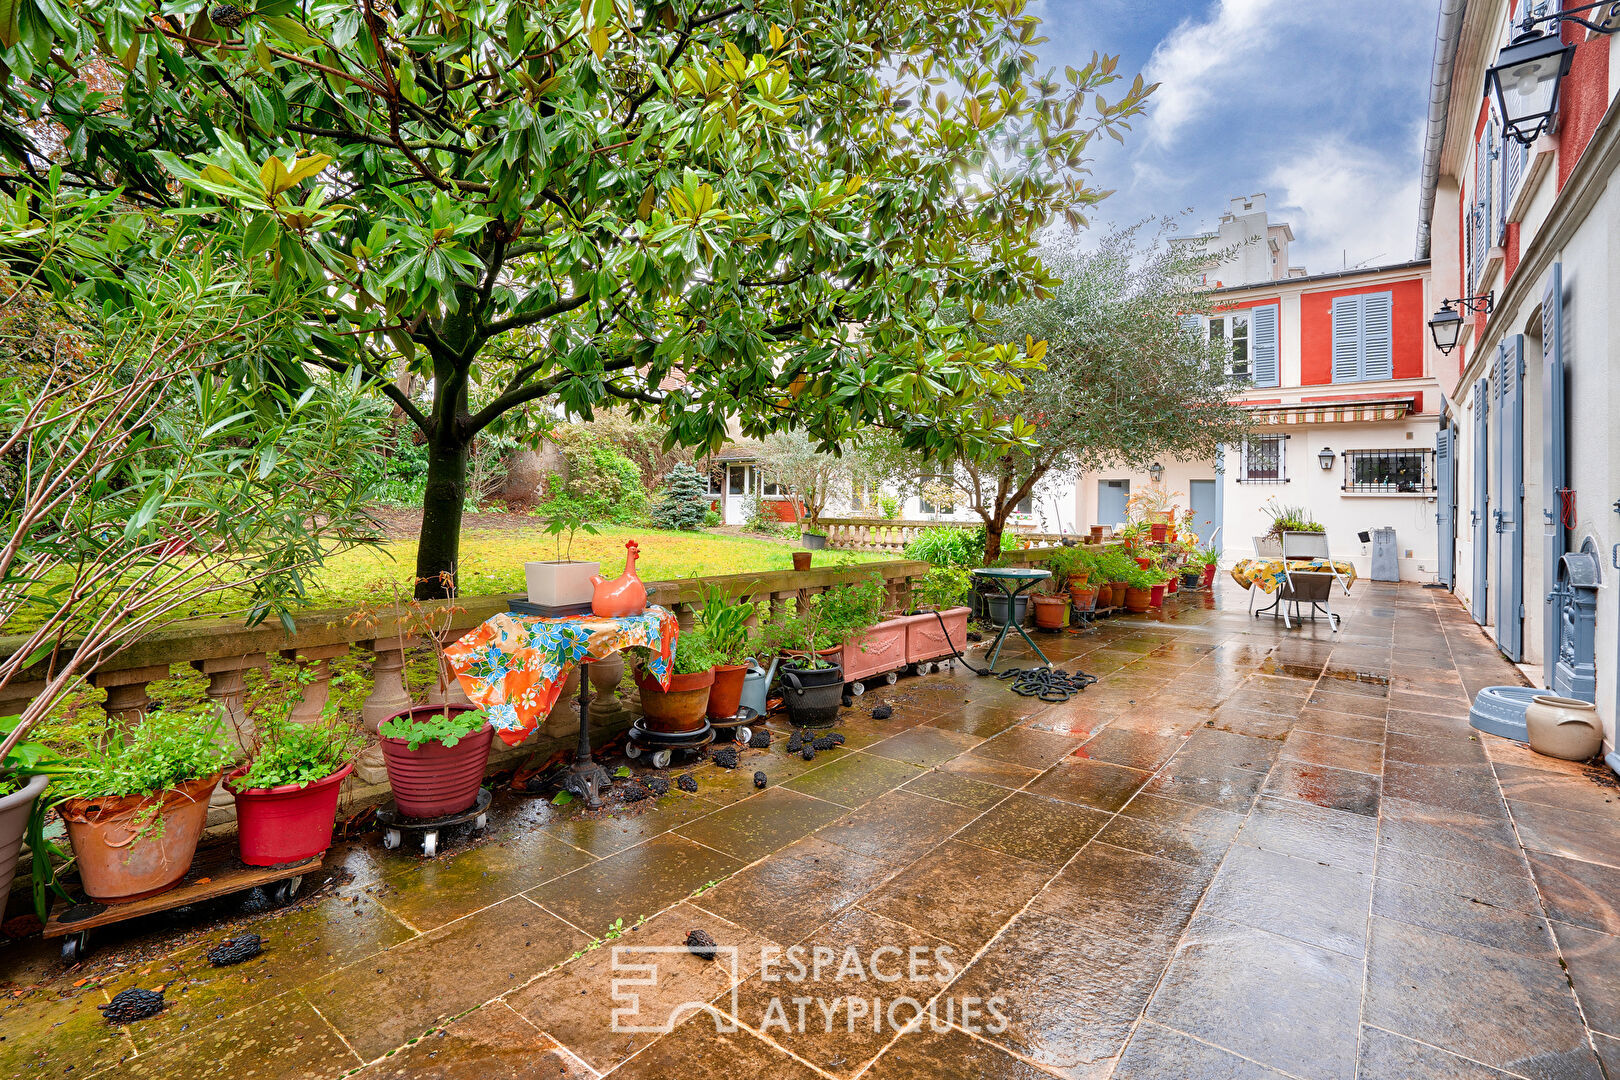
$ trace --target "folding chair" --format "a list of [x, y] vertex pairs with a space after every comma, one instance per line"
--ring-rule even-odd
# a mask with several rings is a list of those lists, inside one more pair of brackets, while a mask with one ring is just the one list
[[[1284, 565], [1284, 580], [1279, 591], [1279, 603], [1286, 627], [1292, 627], [1286, 604], [1293, 603], [1294, 618], [1304, 621], [1300, 605], [1306, 603], [1310, 604], [1312, 620], [1318, 612], [1327, 614], [1332, 632], [1337, 632], [1342, 618], [1331, 610], [1332, 585], [1336, 582], [1348, 596], [1348, 585], [1332, 564], [1326, 534], [1288, 531], [1283, 533], [1282, 542]], [[1327, 570], [1294, 571], [1291, 561], [1321, 559], [1329, 565]]]
[[[1332, 567], [1327, 536], [1323, 533], [1285, 531], [1281, 541], [1282, 557], [1285, 561], [1320, 559]], [[1330, 573], [1346, 595], [1350, 594], [1349, 585], [1335, 567]]]
[[[1256, 558], [1262, 561], [1266, 561], [1281, 558], [1283, 553], [1281, 541], [1275, 537], [1267, 536], [1255, 536], [1253, 540]], [[1256, 615], [1254, 605], [1257, 593], [1264, 591], [1251, 584], [1249, 590], [1250, 597], [1249, 610], [1251, 615]], [[1276, 608], [1274, 603], [1270, 608]]]

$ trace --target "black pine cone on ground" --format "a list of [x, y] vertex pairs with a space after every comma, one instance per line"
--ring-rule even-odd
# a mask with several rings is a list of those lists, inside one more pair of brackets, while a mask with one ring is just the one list
[[814, 760], [816, 753], [813, 745], [807, 745], [802, 748], [801, 756], [804, 761], [810, 761]]
[[739, 760], [738, 750], [734, 747], [725, 747], [714, 752], [710, 755], [713, 762], [721, 767], [729, 770], [737, 767]]
[[854, 704], [854, 697], [851, 695], [846, 695], [842, 698], [841, 703], [842, 707], [847, 708], [852, 708]]
[[811, 745], [814, 750], [819, 751], [829, 750], [835, 747], [839, 743], [830, 735], [822, 735], [814, 739]]
[[836, 732], [830, 732], [828, 738], [832, 739], [835, 745], [844, 745], [846, 741], [845, 737], [842, 733]]
[[221, 967], [237, 964], [253, 958], [261, 954], [263, 950], [260, 936], [255, 933], [245, 933], [224, 940], [221, 944], [209, 950], [206, 955], [212, 966]]
[[893, 715], [893, 707], [887, 703], [874, 708], [871, 713], [872, 718], [877, 719], [886, 719]]
[[803, 733], [796, 729], [790, 736], [787, 743], [787, 749], [790, 754], [799, 752], [803, 744]]
[[771, 736], [768, 730], [763, 729], [759, 729], [752, 732], [748, 744], [749, 748], [760, 749], [768, 748], [771, 744]]
[[246, 14], [236, 4], [218, 4], [209, 11], [209, 19], [214, 25], [229, 29], [233, 29], [240, 26], [245, 20]]
[[681, 790], [690, 793], [695, 793], [699, 790], [697, 783], [691, 774], [684, 774], [676, 780], [676, 786]]
[[762, 771], [756, 771], [753, 776], [754, 786], [758, 789], [764, 789], [767, 785], [767, 775]]
[[632, 781], [623, 785], [621, 792], [621, 798], [624, 803], [635, 803], [652, 797], [653, 793], [650, 789], [638, 782]]
[[651, 776], [642, 781], [655, 796], [662, 796], [667, 794], [670, 788], [670, 781], [667, 777], [659, 776]]
[[163, 993], [139, 988], [129, 988], [115, 995], [108, 1004], [98, 1006], [109, 1023], [124, 1025], [153, 1016], [165, 1008]]
[[710, 934], [700, 928], [689, 931], [684, 943], [690, 952], [706, 960], [714, 960], [717, 944]]

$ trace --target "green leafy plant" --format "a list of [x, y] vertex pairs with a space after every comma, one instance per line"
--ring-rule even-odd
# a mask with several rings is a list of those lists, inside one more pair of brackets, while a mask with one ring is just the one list
[[596, 535], [599, 530], [576, 513], [555, 513], [544, 522], [544, 532], [555, 539], [556, 549], [556, 562], [572, 562], [571, 553], [575, 534]]
[[879, 621], [887, 594], [886, 583], [880, 574], [873, 572], [858, 582], [830, 588], [819, 595], [820, 631], [830, 639], [830, 644], [842, 644], [863, 634]]
[[1120, 547], [1112, 546], [1096, 557], [1098, 578], [1110, 582], [1128, 581], [1127, 572], [1138, 569], [1138, 563]]
[[694, 629], [680, 633], [675, 646], [672, 669], [675, 674], [698, 674], [710, 670], [718, 664], [723, 662], [707, 636], [702, 630]]
[[971, 589], [971, 577], [965, 569], [947, 567], [936, 567], [923, 576], [914, 587], [914, 596], [920, 608], [943, 610], [964, 605]]
[[709, 510], [709, 499], [702, 479], [691, 465], [682, 463], [676, 465], [668, 476], [663, 496], [652, 512], [652, 522], [656, 528], [679, 530], [695, 530], [701, 527]]
[[[32, 804], [24, 832], [24, 840], [31, 853], [32, 892], [35, 912], [42, 923], [47, 919], [49, 895], [53, 891], [64, 899], [71, 899], [55, 880], [53, 860], [67, 860], [69, 854], [45, 836], [45, 828], [51, 800], [41, 796]], [[39, 775], [55, 776], [61, 772], [62, 762], [57, 753], [43, 742], [18, 742], [0, 763], [0, 796], [10, 795], [22, 789], [32, 777]], [[10, 734], [22, 720], [19, 716], [0, 717], [0, 735]]]
[[833, 666], [834, 661], [820, 655], [821, 651], [837, 647], [842, 641], [825, 627], [823, 615], [824, 593], [812, 595], [803, 601], [790, 601], [789, 608], [779, 620], [765, 624], [761, 637], [767, 651], [783, 656], [783, 665], [807, 669], [822, 669]]
[[1284, 532], [1302, 532], [1323, 533], [1326, 528], [1312, 518], [1308, 509], [1302, 506], [1280, 504], [1274, 499], [1269, 499], [1260, 508], [1261, 512], [1267, 516], [1271, 522], [1266, 535], [1280, 540]]
[[901, 501], [898, 497], [887, 494], [880, 494], [877, 499], [882, 517], [889, 520], [898, 519], [901, 509]]
[[402, 715], [391, 718], [380, 725], [380, 734], [386, 737], [406, 740], [410, 750], [416, 750], [430, 742], [439, 742], [447, 748], [453, 748], [462, 739], [477, 733], [487, 724], [487, 717], [483, 710], [458, 711], [447, 708], [428, 714]]
[[929, 562], [936, 567], [971, 568], [985, 565], [985, 530], [984, 526], [962, 527], [941, 526], [923, 530], [906, 545], [905, 558]]
[[748, 620], [755, 612], [755, 605], [751, 602], [730, 599], [723, 588], [711, 583], [706, 586], [703, 604], [695, 615], [695, 626], [703, 633], [716, 656], [718, 664], [734, 665], [743, 663], [748, 657], [750, 648]]
[[267, 788], [291, 785], [304, 786], [332, 775], [349, 762], [365, 743], [363, 735], [352, 727], [339, 721], [336, 703], [328, 703], [317, 723], [300, 723], [292, 719], [292, 712], [302, 697], [303, 689], [313, 681], [315, 674], [307, 668], [300, 668], [294, 677], [295, 684], [279, 702], [255, 710], [254, 745], [249, 749], [250, 763], [247, 773], [232, 783], [235, 788]]
[[1205, 567], [1218, 565], [1220, 558], [1220, 549], [1212, 543], [1210, 546], [1200, 549], [1195, 556], [1197, 562]]

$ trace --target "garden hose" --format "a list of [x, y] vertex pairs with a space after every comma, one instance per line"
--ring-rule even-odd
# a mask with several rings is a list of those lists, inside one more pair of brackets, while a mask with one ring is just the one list
[[1073, 674], [1049, 667], [1022, 669], [1008, 669], [997, 674], [991, 668], [980, 668], [971, 663], [962, 651], [956, 648], [941, 614], [938, 610], [933, 610], [948, 646], [953, 650], [953, 656], [980, 677], [994, 675], [1003, 680], [1012, 680], [1011, 690], [1020, 696], [1035, 697], [1044, 702], [1055, 703], [1066, 702], [1075, 694], [1098, 681], [1098, 677], [1077, 671]]

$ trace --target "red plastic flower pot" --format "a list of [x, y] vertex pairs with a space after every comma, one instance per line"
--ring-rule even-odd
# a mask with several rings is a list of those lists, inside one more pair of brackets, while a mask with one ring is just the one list
[[238, 768], [228, 775], [225, 782], [234, 797], [237, 811], [239, 854], [245, 864], [257, 866], [271, 866], [304, 861], [324, 851], [330, 846], [342, 781], [352, 772], [353, 764], [346, 764], [327, 777], [302, 785], [239, 789], [234, 785], [246, 772], [247, 768]]
[[714, 678], [707, 702], [707, 716], [712, 719], [725, 719], [735, 716], [740, 708], [740, 703], [747, 667], [740, 665], [717, 665], [713, 670]]
[[1172, 576], [1165, 584], [1165, 595], [1174, 594], [1179, 591], [1179, 579]]
[[1205, 588], [1212, 586], [1217, 570], [1217, 565], [1212, 563], [1203, 567], [1203, 584]]
[[1147, 557], [1137, 556], [1135, 559], [1141, 569], [1145, 570], [1149, 568], [1151, 564], [1151, 558]]
[[1168, 523], [1150, 523], [1150, 534], [1152, 542], [1163, 542], [1166, 540], [1169, 528]]
[[[380, 743], [396, 805], [402, 815], [413, 818], [434, 818], [458, 813], [471, 807], [477, 801], [495, 730], [487, 724], [481, 730], [458, 740], [453, 748], [436, 741], [425, 743], [412, 751], [405, 739], [382, 737]], [[447, 706], [426, 704], [394, 715], [426, 715], [440, 712]], [[451, 705], [447, 707], [454, 713], [470, 711], [472, 707]]]
[[1150, 590], [1150, 598], [1149, 602], [1151, 607], [1160, 607], [1163, 603], [1166, 591], [1166, 586], [1163, 582], [1152, 586]]

